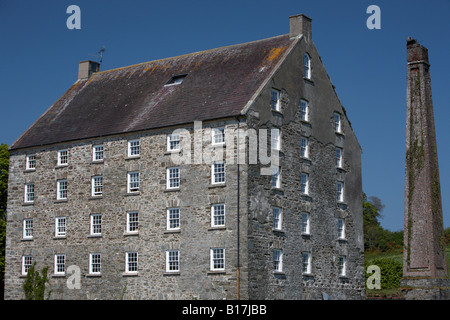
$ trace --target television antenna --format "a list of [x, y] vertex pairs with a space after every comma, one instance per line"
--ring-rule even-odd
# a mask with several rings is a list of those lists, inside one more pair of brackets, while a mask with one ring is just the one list
[[103, 47], [99, 50], [97, 54], [90, 54], [91, 56], [95, 56], [99, 58], [100, 60], [99, 62], [101, 66], [103, 58], [103, 53], [106, 51], [106, 47], [105, 46], [101, 46]]

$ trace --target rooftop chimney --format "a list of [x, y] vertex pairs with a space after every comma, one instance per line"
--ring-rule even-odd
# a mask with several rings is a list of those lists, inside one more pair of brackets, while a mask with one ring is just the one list
[[79, 62], [79, 66], [78, 77], [79, 80], [86, 79], [88, 79], [93, 73], [98, 72], [100, 68], [100, 64], [96, 62], [88, 60], [84, 61]]
[[290, 22], [290, 38], [293, 38], [298, 36], [302, 34], [308, 40], [312, 39], [311, 23], [312, 19], [303, 14], [298, 14], [300, 15], [289, 16]]

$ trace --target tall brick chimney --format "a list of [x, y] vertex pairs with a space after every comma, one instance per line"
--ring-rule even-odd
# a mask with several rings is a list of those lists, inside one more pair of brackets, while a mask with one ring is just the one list
[[87, 79], [94, 73], [99, 71], [100, 69], [100, 64], [96, 62], [88, 60], [84, 61], [79, 62], [79, 67], [78, 76], [78, 80]]
[[407, 100], [405, 190], [403, 277], [436, 278], [445, 277], [447, 272], [445, 253], [445, 246], [438, 161], [430, 77], [430, 67], [427, 48], [423, 47], [415, 39], [407, 38]]
[[294, 15], [289, 17], [290, 21], [290, 38], [293, 38], [298, 36], [302, 34], [306, 38], [304, 39], [310, 40], [312, 37], [312, 19], [303, 14], [298, 14], [300, 15]]

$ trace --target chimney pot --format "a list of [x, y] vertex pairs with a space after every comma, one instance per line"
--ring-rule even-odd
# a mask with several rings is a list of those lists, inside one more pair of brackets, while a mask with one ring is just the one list
[[79, 62], [79, 66], [78, 77], [79, 80], [86, 79], [88, 79], [93, 73], [98, 72], [100, 68], [100, 64], [96, 62], [88, 60], [84, 61]]
[[309, 41], [312, 37], [312, 27], [311, 23], [312, 19], [303, 14], [298, 14], [300, 15], [294, 15], [289, 17], [290, 21], [290, 37], [291, 39], [296, 37], [302, 34]]

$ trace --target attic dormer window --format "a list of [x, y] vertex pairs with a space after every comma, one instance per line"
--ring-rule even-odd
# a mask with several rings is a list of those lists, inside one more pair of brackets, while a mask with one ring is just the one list
[[180, 75], [177, 75], [172, 77], [165, 85], [165, 86], [178, 85], [182, 83], [184, 79], [187, 75], [188, 74], [184, 74]]

